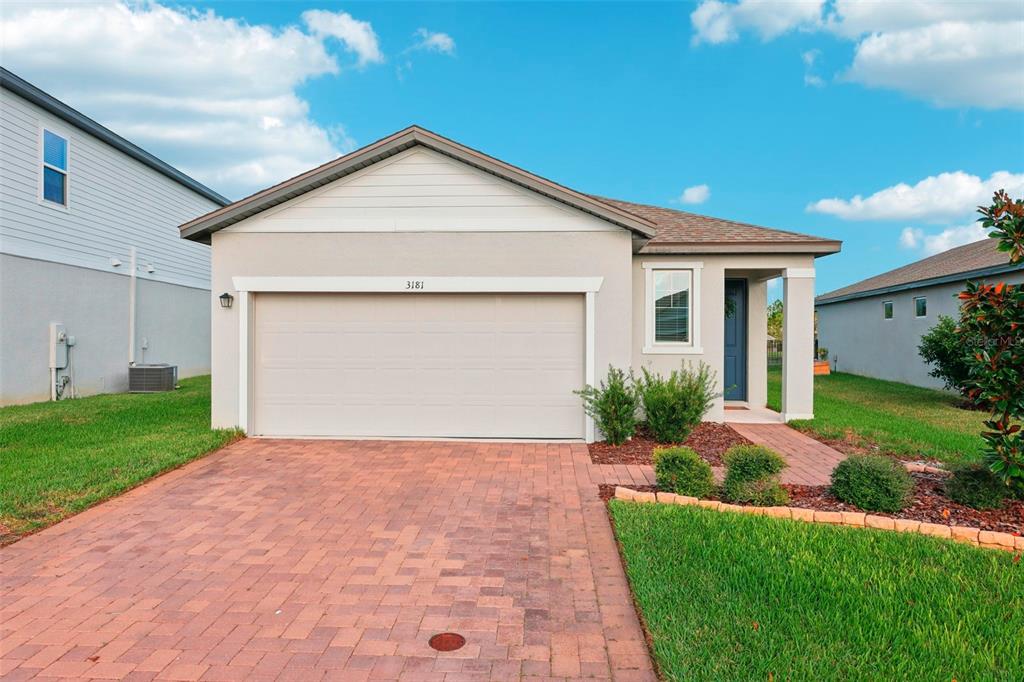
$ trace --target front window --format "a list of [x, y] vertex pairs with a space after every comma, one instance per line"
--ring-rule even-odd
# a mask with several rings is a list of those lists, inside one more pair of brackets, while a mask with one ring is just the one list
[[926, 297], [918, 297], [914, 299], [915, 311], [915, 317], [927, 317], [927, 302]]
[[655, 270], [653, 274], [654, 278], [654, 343], [679, 343], [686, 344], [690, 342], [691, 334], [690, 319], [692, 273], [687, 270]]
[[64, 206], [67, 205], [68, 140], [44, 128], [42, 144], [42, 198], [47, 201]]
[[884, 319], [888, 320], [893, 318], [893, 302], [887, 301], [883, 303], [883, 315]]

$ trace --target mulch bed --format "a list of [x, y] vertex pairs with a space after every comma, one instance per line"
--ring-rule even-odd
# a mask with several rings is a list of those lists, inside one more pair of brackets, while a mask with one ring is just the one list
[[614, 464], [653, 465], [653, 452], [655, 448], [671, 447], [675, 445], [684, 445], [693, 449], [712, 466], [723, 466], [721, 455], [733, 445], [750, 444], [750, 441], [725, 424], [702, 422], [682, 444], [665, 444], [656, 442], [645, 427], [641, 425], [632, 439], [621, 445], [616, 446], [603, 442], [590, 443], [588, 447], [592, 462], [596, 464]]
[[[910, 519], [939, 524], [978, 527], [984, 530], [1007, 532], [1019, 535], [1024, 534], [1024, 500], [1007, 500], [1003, 509], [987, 510], [977, 510], [957, 504], [945, 496], [943, 489], [944, 476], [925, 473], [914, 473], [915, 488], [910, 505], [896, 514], [869, 512], [881, 516]], [[865, 511], [839, 500], [832, 495], [828, 486], [808, 486], [783, 484], [790, 494], [789, 506], [814, 509], [824, 511]]]

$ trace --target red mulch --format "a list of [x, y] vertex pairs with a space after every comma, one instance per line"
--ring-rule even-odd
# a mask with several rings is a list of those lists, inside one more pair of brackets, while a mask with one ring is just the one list
[[[944, 495], [943, 486], [944, 476], [914, 472], [915, 488], [910, 505], [898, 513], [869, 512], [875, 515], [910, 519], [939, 524], [978, 527], [984, 530], [1007, 532], [1019, 535], [1024, 534], [1024, 500], [1007, 500], [1003, 509], [987, 510], [977, 510], [957, 504]], [[814, 509], [824, 511], [864, 511], [852, 505], [841, 502], [831, 494], [828, 486], [808, 486], [783, 484], [790, 494], [789, 506]]]
[[[632, 439], [621, 445], [616, 446], [603, 442], [591, 443], [588, 447], [592, 462], [596, 464], [630, 464], [653, 465], [653, 449], [681, 445], [657, 443], [644, 426], [640, 426]], [[721, 455], [732, 446], [751, 443], [727, 425], [702, 421], [682, 444], [693, 449], [713, 466], [723, 466]]]

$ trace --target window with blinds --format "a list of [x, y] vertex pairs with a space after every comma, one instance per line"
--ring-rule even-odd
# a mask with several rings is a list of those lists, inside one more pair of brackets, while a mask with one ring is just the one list
[[690, 297], [692, 281], [692, 273], [688, 270], [659, 270], [654, 271], [654, 343], [689, 343], [691, 335], [690, 330]]

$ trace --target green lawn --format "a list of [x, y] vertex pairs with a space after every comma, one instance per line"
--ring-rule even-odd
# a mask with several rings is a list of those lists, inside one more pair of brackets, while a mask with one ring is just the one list
[[72, 400], [5, 407], [0, 410], [0, 542], [8, 542], [25, 533], [52, 524], [98, 502], [117, 495], [158, 474], [178, 466], [226, 444], [239, 435], [233, 430], [210, 430], [210, 377], [183, 379], [178, 391], [156, 394], [111, 394]]
[[[844, 373], [834, 373], [830, 375], [815, 377], [815, 419], [790, 423], [796, 428], [828, 438], [848, 438], [876, 445], [885, 452], [903, 456], [923, 456], [949, 462], [979, 459], [983, 442], [980, 437], [986, 413], [956, 408], [957, 398], [944, 392]], [[768, 406], [776, 410], [781, 409], [781, 374], [776, 368], [768, 372]]]
[[1024, 567], [1011, 553], [977, 548], [923, 536], [838, 527], [675, 506], [614, 502], [610, 506], [635, 598], [651, 636], [654, 655], [666, 680], [1024, 680]]

